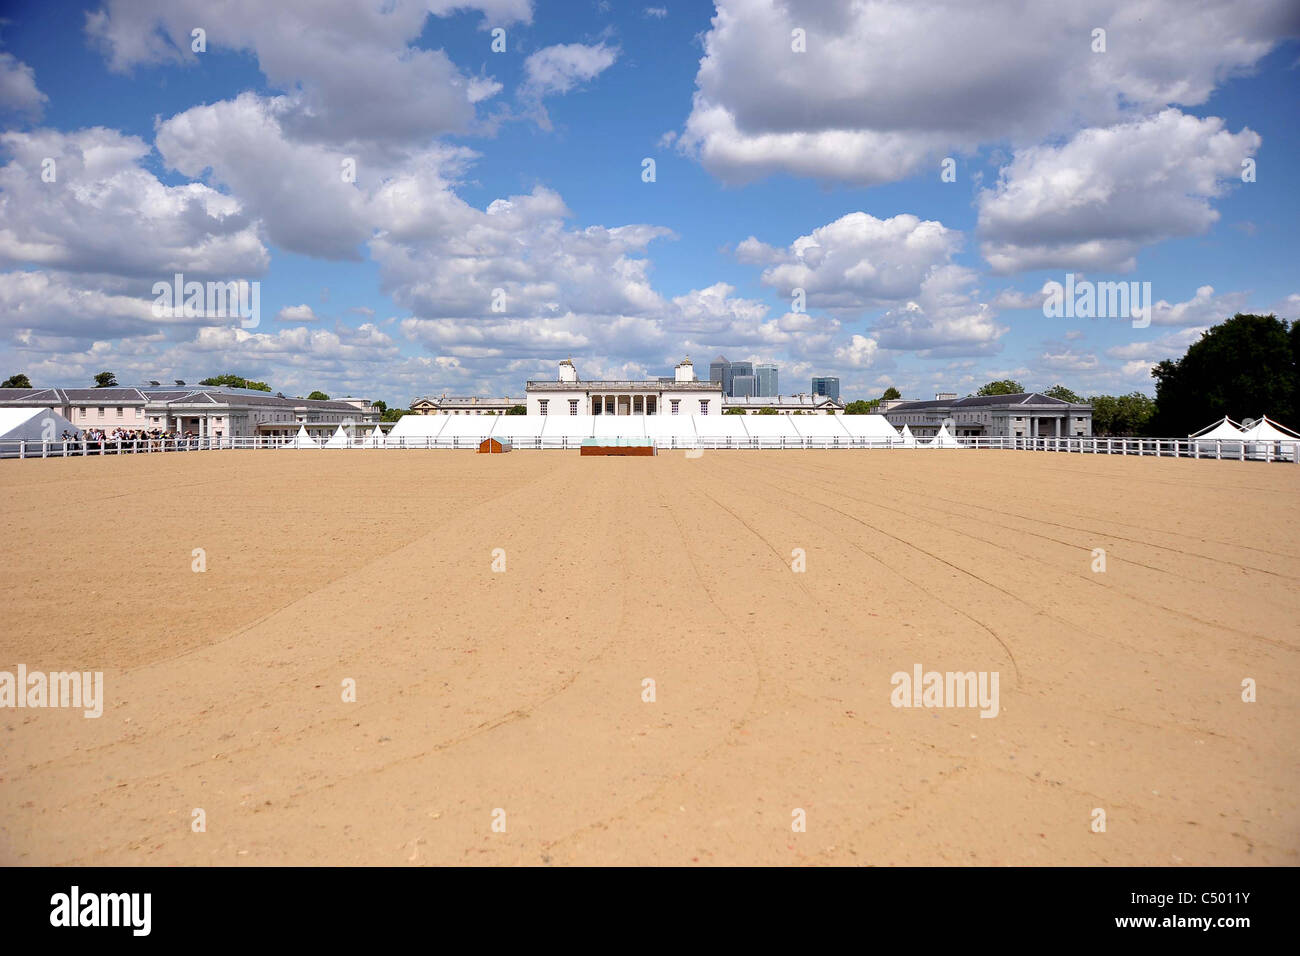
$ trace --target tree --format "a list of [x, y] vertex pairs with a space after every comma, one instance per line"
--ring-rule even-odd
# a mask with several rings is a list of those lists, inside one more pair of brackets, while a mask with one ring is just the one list
[[152, 387], [160, 387], [160, 382], [156, 380], [150, 380], [149, 384], [151, 388]]
[[980, 396], [991, 396], [996, 395], [1019, 394], [1025, 392], [1022, 384], [1013, 380], [998, 380], [987, 384], [981, 387], [976, 394]]
[[756, 413], [759, 415], [775, 415], [779, 414], [776, 408], [769, 406], [764, 406]]
[[507, 409], [506, 414], [509, 415], [526, 415], [527, 411], [525, 405], [515, 405]]
[[1078, 395], [1069, 389], [1062, 385], [1055, 385], [1041, 393], [1046, 396], [1075, 404], [1080, 404], [1085, 401]]
[[1127, 395], [1118, 396], [1100, 395], [1088, 399], [1092, 406], [1092, 432], [1095, 437], [1121, 437], [1151, 435], [1150, 421], [1155, 409], [1155, 400], [1144, 394], [1136, 391]]
[[847, 404], [844, 413], [850, 415], [861, 415], [876, 414], [879, 406], [879, 400], [857, 400]]
[[0, 386], [0, 388], [32, 388], [29, 378], [25, 373], [17, 373], [4, 381]]
[[95, 388], [100, 388], [117, 387], [118, 384], [114, 373], [110, 371], [104, 371], [94, 375]]
[[1209, 329], [1176, 361], [1164, 360], [1151, 370], [1156, 382], [1156, 411], [1150, 426], [1161, 435], [1179, 436], [1188, 434], [1226, 416], [1238, 419], [1263, 415], [1292, 417], [1282, 424], [1295, 427], [1300, 375], [1297, 371], [1295, 327], [1271, 315], [1239, 314]]
[[891, 386], [885, 390], [881, 397], [882, 400], [894, 400], [901, 399], [901, 394], [897, 388]]
[[742, 415], [746, 414], [746, 409], [739, 407], [732, 407], [725, 410], [723, 414], [734, 415], [738, 414]]
[[374, 400], [371, 405], [380, 412], [382, 421], [382, 416], [388, 409], [386, 402], [379, 400]]
[[318, 390], [314, 390], [307, 397], [308, 400], [315, 400], [326, 401], [330, 400], [330, 396]]
[[272, 391], [271, 387], [263, 382], [251, 381], [237, 375], [227, 373], [202, 380], [199, 384], [206, 386], [220, 386], [251, 389], [268, 392]]
[[405, 415], [413, 413], [409, 409], [391, 408], [386, 408], [381, 415], [381, 421], [386, 422], [395, 422]]
[[182, 380], [176, 379], [178, 380], [174, 380], [176, 386], [186, 386], [186, 382]]

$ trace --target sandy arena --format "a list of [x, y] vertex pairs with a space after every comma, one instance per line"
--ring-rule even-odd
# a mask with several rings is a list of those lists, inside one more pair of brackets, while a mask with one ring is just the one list
[[[4, 535], [0, 669], [104, 671], [104, 716], [89, 720], [77, 709], [0, 709], [0, 864], [978, 864], [1295, 865], [1300, 844], [1300, 466], [1016, 452], [924, 451], [669, 451], [656, 458], [580, 458], [576, 452], [222, 452], [0, 463]], [[892, 674], [927, 669], [1000, 673], [999, 714], [987, 720], [974, 708], [893, 707]], [[1258, 701], [1242, 702], [1242, 679], [1256, 680]], [[795, 809], [806, 811], [806, 833], [791, 830]], [[1106, 571], [1093, 572], [1095, 548], [1106, 549]], [[192, 831], [194, 809], [203, 809], [207, 832]], [[342, 700], [347, 678], [356, 680], [356, 703]], [[654, 679], [655, 702], [643, 701], [643, 679]]]

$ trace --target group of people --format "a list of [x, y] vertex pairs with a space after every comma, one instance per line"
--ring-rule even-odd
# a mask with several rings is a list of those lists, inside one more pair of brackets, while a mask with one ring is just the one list
[[181, 432], [157, 430], [132, 430], [121, 428], [107, 430], [100, 428], [87, 428], [78, 436], [65, 430], [62, 435], [62, 442], [78, 442], [98, 446], [102, 449], [108, 446], [116, 447], [119, 442], [125, 447], [129, 445], [132, 450], [139, 447], [143, 442], [158, 442], [160, 447], [177, 440], [184, 441], [197, 437], [192, 431]]

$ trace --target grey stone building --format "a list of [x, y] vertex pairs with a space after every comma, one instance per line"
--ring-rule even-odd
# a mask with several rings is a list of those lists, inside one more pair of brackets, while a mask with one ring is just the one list
[[1092, 410], [1090, 404], [1074, 404], [1037, 393], [1021, 393], [1008, 395], [974, 396], [958, 399], [945, 397], [931, 401], [897, 401], [881, 412], [897, 430], [907, 425], [919, 439], [934, 435], [946, 421], [954, 437], [1091, 437]]

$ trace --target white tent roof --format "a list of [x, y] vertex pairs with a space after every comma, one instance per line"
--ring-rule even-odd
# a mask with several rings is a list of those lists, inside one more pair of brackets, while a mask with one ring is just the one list
[[791, 420], [791, 416], [783, 414], [771, 415], [748, 414], [744, 416], [739, 416], [746, 430], [751, 437], [760, 438], [783, 438], [794, 439], [800, 437], [795, 429]]
[[841, 416], [835, 415], [805, 415], [799, 416], [790, 416], [792, 425], [799, 434], [806, 437], [822, 437], [845, 438], [849, 437], [849, 433], [841, 422]]
[[80, 430], [67, 419], [50, 408], [0, 408], [0, 440], [13, 441], [61, 441], [64, 431], [79, 436]]
[[888, 440], [895, 440], [899, 439], [899, 434], [883, 415], [844, 415], [835, 417], [848, 432], [855, 437], [862, 438]]
[[948, 431], [946, 425], [942, 425], [930, 443], [930, 447], [945, 448], [960, 448], [965, 447], [954, 438]]
[[380, 448], [385, 446], [385, 437], [380, 427], [377, 424], [374, 429], [365, 438], [363, 442], [363, 447], [368, 448]]
[[300, 425], [299, 431], [295, 436], [293, 440], [289, 443], [291, 447], [298, 448], [320, 448], [319, 442], [309, 436], [304, 425]]
[[1210, 440], [1229, 439], [1240, 440], [1243, 436], [1240, 426], [1225, 415], [1222, 420], [1202, 430], [1189, 436], [1189, 438]]
[[1251, 441], [1300, 441], [1300, 436], [1281, 427], [1266, 416], [1262, 416], [1260, 420], [1251, 428], [1243, 431], [1240, 436], [1245, 439]]
[[456, 416], [407, 414], [398, 419], [389, 433], [388, 439], [408, 437], [423, 439], [427, 437], [436, 437], [447, 422]]
[[495, 428], [505, 416], [487, 415], [465, 415], [453, 416], [436, 416], [446, 418], [446, 422], [438, 433], [440, 439], [460, 438], [481, 440], [493, 434]]
[[531, 418], [539, 418], [544, 424], [541, 434], [544, 439], [558, 439], [562, 438], [579, 439], [592, 435], [594, 416], [586, 415], [571, 416], [567, 415], [549, 415], [547, 416], [523, 416]]
[[695, 430], [693, 416], [680, 414], [675, 416], [670, 414], [647, 416], [644, 425], [645, 433], [648, 437], [663, 439], [694, 439], [698, 436]]
[[491, 436], [503, 441], [511, 441], [515, 439], [533, 440], [543, 435], [543, 431], [548, 421], [548, 416], [532, 415], [506, 415], [500, 416]]
[[917, 441], [908, 424], [904, 424], [900, 436], [902, 439], [904, 447], [917, 447]]
[[325, 444], [325, 448], [346, 448], [349, 446], [348, 437], [342, 425], [339, 425], [335, 432]]
[[594, 437], [628, 437], [645, 438], [645, 415], [617, 415], [603, 414], [592, 417], [590, 435]]
[[700, 437], [719, 438], [748, 439], [750, 434], [745, 428], [743, 419], [748, 416], [730, 415], [705, 415], [701, 416], [693, 416], [693, 422], [696, 432]]

